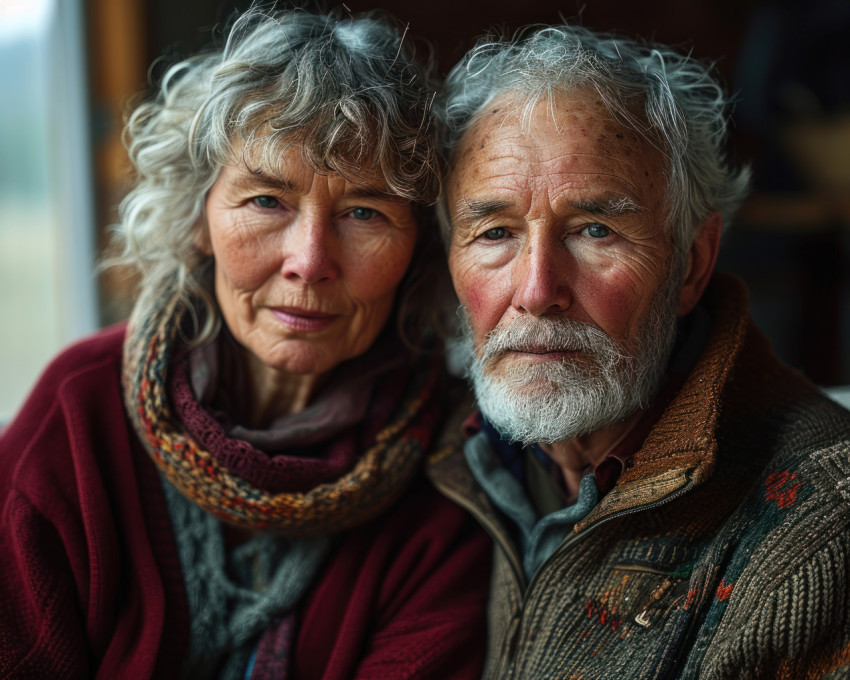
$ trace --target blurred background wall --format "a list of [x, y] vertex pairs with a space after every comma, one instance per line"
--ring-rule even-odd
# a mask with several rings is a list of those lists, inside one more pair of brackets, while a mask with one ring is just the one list
[[[850, 383], [850, 280], [847, 274], [850, 237], [850, 6], [846, 0], [665, 0], [465, 1], [345, 0], [352, 13], [382, 7], [407, 24], [425, 52], [431, 44], [442, 75], [474, 43], [474, 37], [493, 27], [509, 32], [527, 23], [557, 23], [561, 17], [595, 28], [666, 42], [710, 62], [736, 97], [729, 155], [754, 167], [755, 190], [723, 245], [719, 267], [737, 274], [748, 282], [754, 317], [771, 338], [778, 354], [823, 386]], [[209, 43], [233, 13], [251, 4], [242, 0], [0, 0], [0, 327], [0, 418], [10, 415], [49, 356], [74, 337], [127, 316], [133, 283], [116, 270], [94, 277], [94, 259], [104, 248], [130, 175], [119, 134], [128, 101], [146, 88], [151, 61], [165, 55], [151, 73]], [[48, 28], [32, 29], [40, 21]]]

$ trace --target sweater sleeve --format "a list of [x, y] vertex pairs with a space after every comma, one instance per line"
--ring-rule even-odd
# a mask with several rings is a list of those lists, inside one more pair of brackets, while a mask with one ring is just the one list
[[809, 498], [807, 514], [788, 520], [758, 545], [743, 542], [742, 547], [750, 553], [749, 562], [740, 577], [724, 579], [717, 591], [709, 619], [717, 618], [719, 623], [706, 643], [699, 669], [692, 668], [693, 674], [703, 680], [726, 678], [815, 680], [844, 677], [850, 669], [850, 514], [842, 493], [813, 495]]
[[166, 622], [161, 556], [156, 555], [150, 541], [151, 518], [140, 487], [138, 446], [128, 428], [121, 400], [119, 379], [122, 329], [114, 329], [67, 350], [46, 370], [18, 415], [0, 435], [0, 582], [0, 677], [29, 678], [152, 677]]
[[0, 677], [21, 678], [80, 678], [89, 676], [88, 656], [83, 614], [77, 597], [72, 568], [65, 552], [60, 532], [28, 500], [16, 492], [3, 497], [3, 513], [0, 522], [0, 552], [4, 557], [0, 571]]
[[91, 558], [86, 547], [86, 528], [79, 510], [80, 488], [72, 448], [76, 420], [63, 403], [68, 383], [86, 359], [73, 349], [56, 359], [44, 373], [21, 410], [0, 436], [0, 554], [4, 555], [0, 563], [0, 677], [87, 677], [89, 673], [89, 650], [85, 622], [88, 589], [87, 564]]
[[720, 628], [708, 648], [699, 677], [708, 679], [740, 677], [753, 679], [792, 678], [796, 680], [815, 680], [848, 676], [840, 672], [850, 670], [850, 588], [849, 575], [850, 535], [845, 531], [830, 541], [773, 587], [765, 587], [744, 621], [735, 613], [736, 626], [728, 623]]
[[331, 679], [354, 678], [441, 678], [471, 679], [481, 676], [486, 644], [486, 606], [489, 587], [491, 548], [490, 539], [465, 512], [424, 484], [381, 521], [366, 530], [354, 532], [344, 541], [302, 609], [302, 620], [294, 656], [294, 677]]

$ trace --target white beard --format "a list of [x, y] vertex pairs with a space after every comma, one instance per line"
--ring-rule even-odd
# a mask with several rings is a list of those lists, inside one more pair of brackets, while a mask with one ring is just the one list
[[[659, 389], [676, 336], [675, 295], [679, 288], [668, 281], [654, 298], [646, 318], [636, 336], [620, 345], [598, 328], [561, 317], [538, 317], [523, 315], [489, 332], [483, 346], [476, 353], [466, 308], [460, 308], [463, 336], [459, 349], [466, 358], [466, 376], [470, 378], [481, 412], [503, 437], [524, 444], [566, 441], [618, 423], [640, 409], [648, 406]], [[564, 360], [532, 363], [504, 353], [510, 351], [568, 351], [578, 353]]]

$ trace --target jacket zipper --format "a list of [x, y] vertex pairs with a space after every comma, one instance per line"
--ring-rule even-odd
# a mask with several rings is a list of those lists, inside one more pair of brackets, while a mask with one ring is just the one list
[[[690, 480], [681, 487], [667, 496], [649, 504], [622, 510], [606, 517], [565, 539], [551, 555], [540, 565], [521, 595], [522, 608], [524, 609], [528, 594], [532, 592], [537, 581], [545, 566], [600, 526], [610, 521], [629, 515], [659, 507], [675, 500], [685, 494], [693, 488], [694, 484]], [[512, 648], [512, 644], [503, 644], [510, 641], [503, 640], [500, 646], [502, 653], [497, 668], [498, 672], [495, 677], [504, 677], [505, 668], [508, 662], [507, 655]], [[511, 635], [516, 634], [516, 628], [511, 625], [507, 631]], [[481, 519], [473, 507], [470, 512], [482, 523]], [[503, 549], [508, 549], [502, 542]]]
[[558, 547], [540, 566], [526, 589], [526, 593], [532, 590], [538, 575], [546, 564], [564, 552], [582, 538], [607, 522], [629, 515], [659, 507], [673, 501], [688, 492], [692, 488], [692, 484], [689, 480], [681, 487], [663, 498], [646, 505], [638, 506], [617, 512], [601, 519], [583, 530], [566, 538]]

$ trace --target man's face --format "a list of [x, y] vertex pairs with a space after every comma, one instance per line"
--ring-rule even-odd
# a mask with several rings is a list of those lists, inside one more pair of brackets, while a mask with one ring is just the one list
[[[604, 105], [590, 94], [577, 94], [539, 102], [524, 127], [509, 98], [494, 104], [461, 140], [447, 190], [452, 229], [449, 262], [457, 293], [463, 306], [483, 388], [509, 385], [503, 396], [528, 403], [530, 398], [548, 399], [553, 388], [551, 376], [566, 369], [569, 393], [602, 377], [628, 389], [654, 361], [649, 383], [612, 413], [548, 437], [583, 434], [637, 409], [655, 390], [672, 342], [678, 278], [672, 274], [673, 246], [664, 226], [665, 161], [661, 153], [640, 136], [614, 122]], [[597, 402], [610, 401], [605, 384], [597, 392]], [[493, 420], [487, 409], [476, 379], [476, 391], [485, 414]], [[532, 430], [514, 439], [542, 437]], [[489, 338], [506, 334], [507, 340], [488, 343]]]

